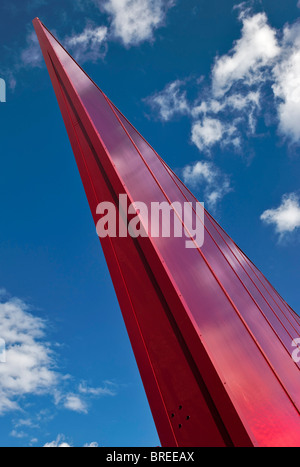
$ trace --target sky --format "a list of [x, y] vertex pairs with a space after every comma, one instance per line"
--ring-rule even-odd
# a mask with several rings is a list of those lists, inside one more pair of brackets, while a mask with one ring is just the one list
[[276, 1], [184, 0], [2, 0], [0, 6], [0, 78], [6, 81], [6, 102], [0, 102], [0, 338], [6, 341], [6, 363], [0, 363], [0, 446], [159, 446], [159, 441], [112, 284], [59, 109], [31, 22], [36, 15], [52, 31], [79, 63], [189, 187], [235, 241], [261, 270], [297, 313], [300, 309], [299, 289], [300, 195], [300, 3], [295, 0]]

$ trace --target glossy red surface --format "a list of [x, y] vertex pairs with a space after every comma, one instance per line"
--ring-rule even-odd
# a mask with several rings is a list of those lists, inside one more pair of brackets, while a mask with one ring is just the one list
[[[299, 367], [292, 359], [291, 341], [300, 335], [299, 317], [295, 314], [258, 270], [210, 215], [205, 210], [203, 214], [205, 233], [204, 245], [194, 249], [186, 249], [185, 238], [111, 238], [100, 239], [102, 245], [159, 435], [163, 446], [300, 446], [300, 386]], [[127, 194], [129, 202], [142, 201], [148, 206], [153, 202], [194, 202], [195, 198], [150, 146], [63, 48], [37, 18], [34, 24], [65, 123], [95, 222], [99, 219], [95, 210], [100, 201], [110, 201], [118, 207], [118, 194]], [[141, 212], [141, 222], [146, 226], [146, 220]]]

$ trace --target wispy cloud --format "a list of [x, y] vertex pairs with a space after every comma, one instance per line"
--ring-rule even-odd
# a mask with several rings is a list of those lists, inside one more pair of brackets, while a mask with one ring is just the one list
[[[61, 37], [61, 41], [79, 63], [83, 64], [89, 62], [96, 62], [105, 58], [108, 50], [109, 41], [120, 41], [126, 47], [137, 46], [146, 41], [153, 41], [155, 30], [163, 25], [166, 17], [167, 11], [175, 4], [176, 0], [82, 0], [78, 0], [72, 4], [74, 9], [84, 11], [86, 15], [95, 13], [92, 20], [87, 16], [85, 28], [81, 31], [67, 34]], [[5, 77], [10, 89], [14, 90], [17, 84], [20, 71], [26, 69], [39, 68], [43, 66], [43, 59], [38, 40], [31, 24], [29, 23], [26, 36], [23, 41], [26, 45], [22, 45], [19, 50], [15, 47], [6, 46], [6, 51], [10, 52], [6, 65], [1, 67], [1, 73]], [[34, 0], [30, 2], [24, 2], [20, 8], [16, 8], [11, 2], [1, 5], [12, 14], [16, 15], [25, 10], [43, 7], [48, 5], [48, 0]], [[100, 24], [96, 24], [94, 18], [99, 16], [99, 9], [102, 15]], [[108, 17], [103, 25], [103, 13]], [[87, 5], [89, 7], [87, 14]], [[98, 11], [95, 12], [95, 6]]]
[[279, 236], [280, 239], [293, 232], [300, 228], [300, 201], [299, 196], [295, 193], [291, 193], [283, 196], [281, 204], [278, 208], [270, 209], [265, 211], [261, 216], [261, 220], [265, 223], [274, 226], [276, 232]]
[[[23, 412], [23, 418], [14, 422], [14, 430], [12, 436], [16, 436], [20, 428], [36, 428], [39, 423], [39, 416], [35, 416], [35, 421], [25, 413], [26, 398], [32, 396], [50, 396], [58, 408], [65, 409], [81, 413], [87, 413], [91, 398], [106, 396], [114, 396], [117, 392], [106, 384], [102, 387], [90, 387], [84, 382], [75, 385], [71, 377], [60, 372], [57, 365], [58, 357], [54, 350], [54, 346], [49, 343], [46, 338], [48, 323], [34, 314], [29, 306], [22, 300], [8, 297], [4, 289], [0, 289], [0, 337], [5, 341], [6, 349], [6, 363], [0, 363], [0, 416], [12, 411]], [[41, 413], [41, 417], [44, 421], [47, 416]]]
[[19, 419], [18, 421], [14, 422], [14, 427], [17, 428], [25, 427], [28, 428], [36, 428], [39, 426], [33, 422], [30, 418], [25, 418], [23, 419]]
[[[278, 31], [270, 25], [266, 13], [253, 13], [246, 2], [239, 6], [239, 20], [241, 24], [241, 36], [227, 53], [215, 59], [209, 79], [193, 79], [177, 80], [166, 85], [164, 89], [145, 99], [159, 118], [165, 122], [179, 115], [189, 116], [192, 123], [192, 141], [202, 153], [210, 154], [215, 147], [241, 153], [249, 143], [249, 139], [256, 136], [258, 118], [264, 117], [265, 107], [272, 109], [276, 120], [276, 114], [279, 133], [289, 142], [300, 144], [300, 128], [298, 124], [300, 117], [300, 84], [298, 78], [300, 74], [300, 24], [286, 25], [283, 31]], [[198, 91], [198, 97], [192, 100], [188, 99], [186, 91], [193, 88]]]
[[28, 436], [25, 432], [19, 431], [19, 432], [15, 430], [11, 430], [13, 431], [10, 434], [10, 436], [18, 439], [22, 439], [27, 437]]
[[192, 188], [202, 190], [205, 202], [210, 210], [215, 211], [218, 203], [222, 200], [222, 198], [232, 190], [229, 177], [221, 172], [221, 171], [213, 162], [203, 161], [199, 161], [194, 164], [185, 166], [182, 172], [184, 182]]
[[103, 26], [98, 27], [89, 23], [81, 33], [72, 35], [72, 36], [66, 38], [64, 41], [66, 48], [72, 52], [75, 59], [82, 63], [89, 61], [94, 62], [104, 58], [107, 52], [107, 39], [108, 31], [107, 27]]
[[177, 115], [190, 114], [191, 110], [190, 105], [187, 99], [187, 95], [184, 89], [185, 81], [177, 80], [171, 83], [170, 83], [161, 91], [152, 95], [145, 99], [145, 102], [155, 111], [162, 121], [168, 121]]
[[139, 45], [141, 42], [152, 40], [154, 31], [163, 24], [167, 11], [175, 2], [175, 0], [107, 0], [104, 4], [104, 9], [112, 17], [112, 35], [121, 40], [126, 47]]
[[115, 385], [111, 386], [108, 383], [103, 386], [99, 387], [92, 387], [88, 386], [86, 382], [84, 381], [78, 385], [77, 391], [67, 392], [56, 389], [54, 395], [55, 399], [55, 403], [58, 407], [62, 407], [68, 410], [80, 413], [87, 414], [89, 406], [89, 398], [98, 398], [106, 396], [114, 396], [117, 394]]
[[21, 51], [20, 58], [20, 63], [18, 60], [18, 64], [21, 68], [21, 66], [34, 68], [37, 67], [41, 67], [42, 63], [43, 63], [43, 59], [41, 51], [37, 37], [34, 31], [28, 33], [26, 40], [27, 46]]
[[[97, 388], [86, 386], [88, 385], [84, 382], [80, 383], [80, 384], [78, 389], [79, 393], [89, 395], [96, 397], [104, 396], [108, 395], [109, 396], [114, 396], [116, 395], [116, 391], [111, 388], [106, 386], [102, 387], [95, 387]], [[114, 387], [115, 389], [115, 384]]]

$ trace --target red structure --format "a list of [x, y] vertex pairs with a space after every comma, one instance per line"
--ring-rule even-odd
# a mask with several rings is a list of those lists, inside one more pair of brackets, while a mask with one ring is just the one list
[[[300, 335], [300, 319], [274, 289], [267, 280], [209, 214], [205, 212], [205, 240], [202, 248], [186, 249], [184, 238], [121, 237], [100, 239], [162, 445], [170, 447], [207, 446], [300, 446], [300, 386], [299, 367], [292, 359], [292, 340]], [[153, 202], [193, 202], [195, 198], [153, 149], [79, 66], [39, 20], [35, 18], [34, 25], [43, 53], [68, 133], [95, 223], [100, 219], [95, 210], [101, 201], [111, 201], [118, 209], [118, 195], [127, 194], [129, 203], [139, 200], [149, 205]]]

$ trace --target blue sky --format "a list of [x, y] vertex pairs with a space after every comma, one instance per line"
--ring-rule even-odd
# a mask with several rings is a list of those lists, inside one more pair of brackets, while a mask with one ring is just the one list
[[158, 446], [159, 442], [112, 285], [54, 93], [30, 22], [37, 15], [62, 42], [97, 83], [186, 183], [295, 310], [299, 312], [300, 148], [300, 10], [296, 0], [235, 2], [227, 0], [54, 0], [2, 1], [0, 7], [0, 75], [7, 83], [7, 103], [0, 103], [1, 168], [0, 173], [1, 213], [0, 228], [0, 337], [7, 343], [7, 364], [0, 363], [0, 444], [4, 446], [83, 445], [96, 443], [100, 446]]

